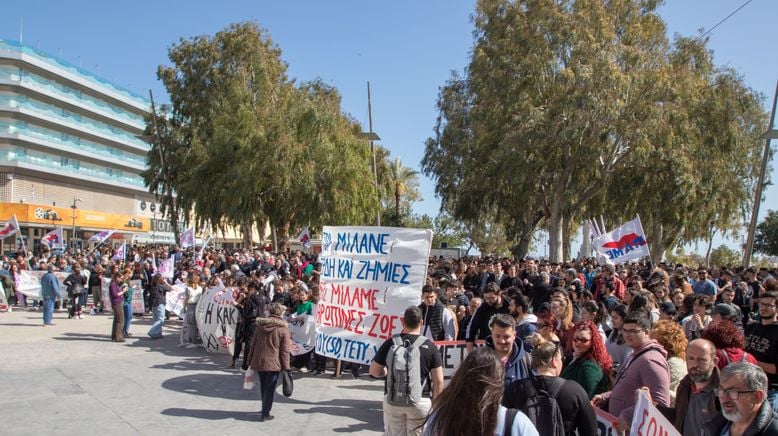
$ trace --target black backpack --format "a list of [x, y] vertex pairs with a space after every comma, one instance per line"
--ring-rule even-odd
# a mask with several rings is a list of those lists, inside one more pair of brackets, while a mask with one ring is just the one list
[[555, 377], [548, 391], [544, 389], [539, 388], [535, 376], [528, 378], [521, 381], [525, 390], [527, 400], [520, 410], [525, 413], [535, 426], [539, 434], [545, 436], [564, 436], [565, 432], [564, 423], [561, 411], [557, 402], [556, 397], [561, 389], [565, 382], [564, 378]]

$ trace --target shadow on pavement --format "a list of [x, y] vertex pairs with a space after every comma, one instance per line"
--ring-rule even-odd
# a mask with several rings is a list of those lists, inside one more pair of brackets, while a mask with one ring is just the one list
[[338, 417], [347, 417], [360, 422], [343, 427], [338, 427], [331, 429], [336, 433], [349, 433], [365, 431], [383, 431], [383, 426], [382, 405], [382, 401], [375, 401], [352, 399], [344, 399], [314, 402], [302, 401], [277, 395], [275, 399], [274, 403], [307, 405], [307, 407], [293, 409], [295, 413], [302, 414], [307, 414], [320, 413]]
[[187, 417], [210, 420], [234, 419], [240, 421], [259, 422], [259, 412], [248, 412], [228, 411], [201, 409], [168, 408], [162, 411], [162, 415], [178, 417]]
[[62, 336], [53, 337], [54, 340], [73, 341], [91, 341], [110, 342], [111, 338], [110, 332], [104, 335], [91, 333], [63, 333]]
[[161, 386], [165, 389], [188, 394], [219, 398], [233, 400], [257, 400], [259, 390], [256, 386], [254, 390], [243, 390], [243, 378], [241, 373], [217, 374], [202, 373], [177, 377], [169, 379], [163, 382]]

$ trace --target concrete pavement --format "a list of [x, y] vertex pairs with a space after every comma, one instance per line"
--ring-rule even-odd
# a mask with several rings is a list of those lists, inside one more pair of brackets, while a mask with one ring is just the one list
[[54, 326], [42, 327], [42, 313], [17, 309], [12, 313], [0, 313], [0, 435], [82, 435], [93, 433], [116, 435], [314, 435], [353, 433], [364, 435], [382, 434], [382, 406], [383, 382], [364, 376], [358, 380], [352, 379], [348, 370], [340, 380], [331, 379], [331, 371], [321, 376], [295, 375], [295, 394], [290, 398], [283, 397], [278, 390], [272, 412], [274, 421], [258, 422], [260, 406], [258, 385], [253, 391], [242, 390], [242, 373], [224, 369], [231, 359], [226, 355], [212, 355], [201, 349], [178, 348], [181, 323], [176, 319], [165, 323], [164, 338], [153, 341], [145, 335], [150, 325], [150, 316], [135, 318], [131, 331], [135, 335], [123, 343], [110, 342], [112, 315], [86, 316], [82, 320], [68, 319], [65, 311], [55, 312]]

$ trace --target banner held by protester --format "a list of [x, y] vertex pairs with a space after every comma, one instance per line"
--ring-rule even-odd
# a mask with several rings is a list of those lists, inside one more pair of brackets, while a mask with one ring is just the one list
[[382, 227], [340, 227], [324, 226], [322, 234], [320, 293], [316, 319], [316, 353], [332, 358], [363, 364], [369, 364], [378, 348], [386, 339], [401, 331], [400, 319], [408, 306], [420, 304], [420, 291], [425, 283], [432, 238], [432, 230]]

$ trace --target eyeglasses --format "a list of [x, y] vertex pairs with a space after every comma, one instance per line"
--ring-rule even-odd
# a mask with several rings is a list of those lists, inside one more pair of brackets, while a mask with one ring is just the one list
[[723, 390], [719, 388], [715, 388], [714, 391], [715, 395], [719, 397], [725, 397], [731, 400], [737, 400], [741, 394], [747, 394], [757, 392], [754, 390], [745, 390], [727, 389]]
[[549, 327], [549, 325], [545, 323], [537, 323], [536, 325], [538, 329], [540, 329], [544, 328]]
[[581, 343], [583, 344], [588, 343], [592, 340], [589, 338], [587, 338], [573, 337], [573, 341], [577, 343]]
[[625, 335], [632, 335], [637, 334], [645, 330], [643, 329], [623, 329], [622, 332]]

